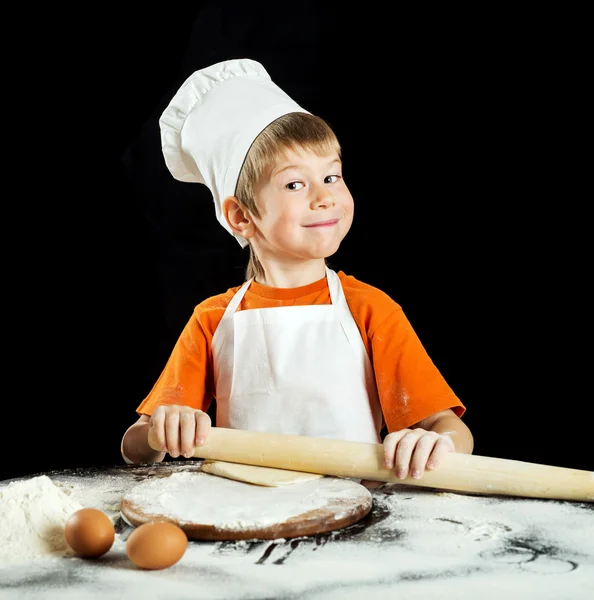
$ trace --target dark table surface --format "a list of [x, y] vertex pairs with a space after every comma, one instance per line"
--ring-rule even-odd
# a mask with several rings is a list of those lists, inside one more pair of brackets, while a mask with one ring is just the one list
[[56, 471], [0, 482], [0, 492], [8, 483], [44, 475], [83, 506], [99, 508], [108, 514], [116, 526], [116, 539], [111, 549], [99, 559], [50, 556], [24, 562], [0, 564], [0, 599], [161, 599], [337, 599], [407, 598], [492, 599], [531, 598], [542, 600], [594, 598], [594, 503], [471, 495], [389, 483], [372, 491], [373, 509], [357, 524], [326, 534], [291, 539], [214, 542], [190, 541], [183, 559], [168, 569], [147, 572], [134, 566], [125, 555], [125, 541], [132, 529], [121, 517], [119, 507], [122, 496], [135, 485], [151, 477], [195, 467], [202, 461], [188, 461], [145, 465]]

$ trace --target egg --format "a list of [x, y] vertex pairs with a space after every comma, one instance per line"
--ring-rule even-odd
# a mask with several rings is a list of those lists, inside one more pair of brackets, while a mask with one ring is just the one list
[[130, 560], [138, 567], [151, 570], [167, 568], [179, 561], [186, 551], [188, 544], [188, 539], [184, 531], [178, 526], [169, 522], [151, 522], [142, 524], [133, 530], [126, 540], [126, 553]]
[[106, 553], [113, 545], [115, 538], [115, 528], [110, 518], [103, 512], [97, 509], [91, 508], [83, 508], [73, 513], [66, 522], [64, 528], [65, 537], [68, 544], [75, 552], [78, 556], [92, 558], [98, 557]]

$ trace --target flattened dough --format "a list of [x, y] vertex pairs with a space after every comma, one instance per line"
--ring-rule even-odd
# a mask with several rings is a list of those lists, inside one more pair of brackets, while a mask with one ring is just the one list
[[234, 480], [257, 485], [271, 487], [280, 487], [305, 482], [324, 477], [324, 475], [273, 468], [257, 466], [207, 459], [203, 463], [201, 469], [203, 472]]

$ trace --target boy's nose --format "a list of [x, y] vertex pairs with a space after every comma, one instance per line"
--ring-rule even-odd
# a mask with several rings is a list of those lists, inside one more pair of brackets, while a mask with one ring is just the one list
[[314, 208], [324, 208], [335, 204], [335, 200], [333, 195], [327, 187], [323, 186], [316, 190], [312, 204], [313, 204]]

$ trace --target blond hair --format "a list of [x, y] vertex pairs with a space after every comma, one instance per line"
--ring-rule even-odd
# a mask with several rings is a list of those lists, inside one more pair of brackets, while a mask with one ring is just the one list
[[[254, 141], [247, 154], [238, 179], [235, 195], [241, 204], [253, 215], [260, 219], [259, 212], [256, 205], [254, 190], [262, 175], [278, 161], [287, 150], [294, 150], [301, 148], [311, 151], [320, 156], [324, 156], [336, 151], [340, 158], [341, 148], [335, 133], [326, 121], [320, 117], [307, 113], [296, 112], [287, 114], [270, 123], [258, 136]], [[257, 276], [264, 277], [263, 268], [250, 243], [249, 246], [250, 257], [246, 270], [246, 280]]]

